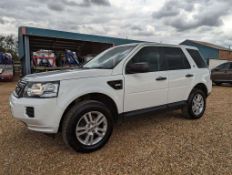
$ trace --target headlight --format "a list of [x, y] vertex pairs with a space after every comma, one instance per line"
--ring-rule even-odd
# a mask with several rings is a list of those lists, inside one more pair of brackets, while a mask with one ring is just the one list
[[58, 95], [59, 86], [59, 82], [57, 81], [53, 82], [29, 82], [25, 88], [24, 93], [24, 97], [37, 97], [46, 98], [57, 97]]

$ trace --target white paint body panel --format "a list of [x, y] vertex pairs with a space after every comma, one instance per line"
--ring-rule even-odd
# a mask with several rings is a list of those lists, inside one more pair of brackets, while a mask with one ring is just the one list
[[133, 74], [129, 74], [125, 75], [125, 95], [124, 108], [124, 112], [132, 111], [150, 107], [159, 106], [167, 103], [168, 86], [168, 82], [167, 80], [163, 81], [156, 81], [156, 78], [161, 77], [159, 76], [166, 77], [167, 77], [167, 72], [148, 72], [150, 73]]
[[185, 70], [178, 70], [168, 71], [168, 78], [169, 76], [168, 83], [168, 103], [172, 103], [182, 101], [187, 100], [187, 99], [189, 95], [189, 91], [191, 91], [193, 78], [187, 78], [186, 75], [189, 74], [194, 74], [192, 70], [191, 69], [187, 69]]

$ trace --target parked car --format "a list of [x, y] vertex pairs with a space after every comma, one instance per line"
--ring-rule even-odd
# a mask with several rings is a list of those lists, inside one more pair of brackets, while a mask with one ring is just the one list
[[13, 64], [12, 55], [9, 53], [4, 53], [0, 52], [0, 81], [12, 81], [14, 74]]
[[212, 82], [210, 78], [210, 71], [196, 48], [187, 46], [158, 45], [151, 43], [142, 43], [138, 44], [123, 45], [111, 48], [105, 51], [84, 65], [81, 69], [50, 72], [29, 75], [23, 78], [17, 85], [15, 90], [10, 97], [10, 105], [13, 116], [25, 123], [30, 130], [48, 133], [56, 133], [61, 131], [65, 143], [77, 151], [84, 152], [89, 152], [94, 151], [102, 147], [107, 142], [111, 135], [115, 121], [117, 121], [118, 116], [131, 116], [161, 110], [182, 109], [185, 117], [193, 119], [198, 119], [203, 116], [206, 106], [206, 98], [210, 94], [212, 87]]
[[0, 82], [3, 81], [12, 81], [13, 79], [14, 74], [13, 65], [1, 65], [0, 63]]
[[223, 83], [228, 83], [232, 84], [232, 62], [227, 62], [225, 63], [224, 63], [216, 67], [217, 68], [212, 69], [211, 73], [212, 81], [217, 85], [219, 85]]

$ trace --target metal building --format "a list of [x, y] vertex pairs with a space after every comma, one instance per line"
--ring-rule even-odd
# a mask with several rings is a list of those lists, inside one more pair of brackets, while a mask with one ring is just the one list
[[198, 48], [204, 58], [206, 62], [209, 62], [210, 59], [217, 59], [228, 60], [232, 60], [232, 53], [230, 49], [220, 46], [210, 43], [200, 41], [190, 40], [186, 40], [179, 44], [184, 45], [193, 46]]
[[84, 34], [67, 32], [47, 29], [38, 28], [30, 27], [19, 27], [18, 35], [19, 45], [19, 55], [22, 67], [22, 75], [32, 74], [32, 61], [31, 59], [32, 53], [40, 49], [45, 49], [49, 50], [60, 51], [66, 49], [68, 49], [73, 51], [77, 51], [83, 55], [91, 54], [95, 55], [110, 47], [117, 45], [133, 43], [144, 42], [142, 41], [118, 38], [102, 36]]

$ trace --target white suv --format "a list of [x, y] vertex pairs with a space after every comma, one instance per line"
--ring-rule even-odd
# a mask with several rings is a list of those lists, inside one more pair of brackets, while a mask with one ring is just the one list
[[104, 145], [108, 140], [112, 132], [114, 123], [120, 115], [126, 116], [167, 109], [182, 109], [186, 117], [194, 119], [200, 118], [204, 113], [206, 106], [206, 98], [212, 90], [212, 82], [210, 78], [210, 71], [196, 48], [187, 46], [178, 46], [148, 43], [141, 43], [139, 44], [130, 44], [111, 48], [103, 52], [79, 69], [49, 72], [29, 75], [22, 78], [17, 85], [16, 90], [11, 94], [10, 101], [11, 110], [14, 117], [25, 123], [30, 130], [48, 133], [56, 133], [61, 131], [65, 143], [77, 151], [84, 152], [90, 152], [98, 149]]

